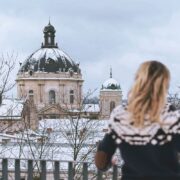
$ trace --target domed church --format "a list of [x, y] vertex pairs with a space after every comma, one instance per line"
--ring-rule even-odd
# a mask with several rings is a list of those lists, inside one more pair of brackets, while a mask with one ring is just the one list
[[[19, 99], [23, 99], [31, 105], [30, 111], [31, 116], [30, 121], [37, 121], [33, 124], [37, 124], [38, 119], [49, 119], [62, 118], [66, 116], [67, 110], [76, 110], [80, 108], [82, 104], [82, 91], [83, 81], [81, 71], [79, 64], [74, 62], [63, 50], [59, 48], [56, 42], [55, 35], [56, 31], [49, 21], [49, 23], [46, 27], [45, 25], [43, 32], [44, 36], [44, 41], [39, 49], [34, 52], [22, 63], [17, 75], [17, 95]], [[112, 78], [112, 69], [110, 73], [110, 78], [104, 82], [100, 91], [100, 100], [96, 113], [98, 116], [98, 118], [108, 118], [113, 108], [121, 103], [122, 97], [122, 92], [119, 84], [116, 80]], [[93, 113], [92, 109], [90, 113]]]
[[59, 48], [56, 42], [55, 37], [56, 30], [49, 21], [49, 25], [45, 26], [43, 31], [44, 35], [44, 41], [41, 46], [41, 48], [32, 53], [24, 62], [21, 66], [17, 75], [17, 80], [16, 78], [17, 86], [17, 94], [18, 98], [23, 99], [27, 99], [33, 103], [37, 110], [39, 119], [46, 118], [57, 118], [62, 117], [64, 113], [63, 109], [78, 109], [82, 101], [82, 89], [83, 81], [81, 71], [79, 64], [75, 63], [68, 55]]
[[100, 118], [105, 119], [109, 118], [109, 116], [112, 110], [117, 106], [121, 104], [122, 104], [122, 91], [120, 85], [112, 76], [112, 67], [110, 70], [110, 76], [102, 85], [102, 87], [100, 91]]

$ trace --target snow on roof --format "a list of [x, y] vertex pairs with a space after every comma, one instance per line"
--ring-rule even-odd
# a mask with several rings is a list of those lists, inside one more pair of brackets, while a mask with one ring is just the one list
[[71, 123], [71, 121], [77, 121], [78, 119], [79, 123], [79, 128], [84, 127], [88, 123], [94, 126], [99, 126], [94, 130], [96, 131], [100, 130], [100, 131], [104, 128], [102, 127], [106, 127], [108, 122], [107, 120], [92, 120], [84, 118], [79, 119], [73, 118], [75, 119], [43, 119], [39, 121], [39, 129], [41, 130], [47, 128], [52, 128], [54, 130], [60, 130], [62, 126], [68, 127]]
[[71, 63], [73, 66], [74, 62], [73, 61], [68, 55], [58, 48], [40, 48], [42, 49], [38, 49], [36, 52], [32, 54], [31, 59], [39, 60], [43, 58], [47, 59], [45, 60], [52, 59], [58, 61], [58, 57], [62, 57], [62, 59], [64, 62], [65, 63], [66, 63], [64, 58], [68, 59]]
[[89, 112], [100, 112], [100, 109], [99, 104], [84, 104], [84, 111]]
[[17, 119], [15, 118], [19, 119], [17, 118], [22, 116], [21, 115], [23, 108], [23, 101], [22, 101], [15, 99], [3, 99], [2, 104], [0, 106], [0, 119], [8, 119], [6, 118], [11, 117], [11, 119], [13, 118]]
[[74, 62], [67, 54], [58, 48], [41, 48], [39, 49], [30, 55], [22, 65], [20, 68], [19, 72], [26, 72], [31, 71], [35, 72], [39, 71], [46, 72], [53, 72], [53, 73], [58, 71], [65, 72], [80, 72], [79, 65]]
[[[8, 142], [0, 146], [1, 157], [14, 158], [38, 158], [55, 160], [72, 161], [73, 159], [73, 139], [71, 143], [67, 137], [63, 136], [63, 132], [68, 132], [72, 133], [70, 124], [72, 124], [69, 119], [44, 119], [39, 122], [39, 131], [35, 132], [30, 130], [27, 131], [27, 134], [29, 134], [28, 140], [31, 140], [31, 143], [24, 141], [24, 145], [20, 147], [21, 143], [17, 140], [22, 138], [25, 140], [27, 139], [26, 132], [11, 136], [7, 135], [10, 139], [14, 139], [14, 141]], [[81, 149], [80, 150], [77, 161], [80, 161], [82, 156], [88, 152], [91, 147], [95, 147], [97, 142], [102, 139], [105, 133], [102, 129], [107, 128], [108, 120], [99, 120], [79, 119], [78, 132], [82, 130], [82, 128], [87, 127], [87, 131], [88, 133]], [[42, 134], [42, 131], [48, 137], [46, 143], [38, 144], [38, 135]], [[93, 152], [89, 153], [86, 161], [92, 162], [92, 159], [94, 156]], [[52, 130], [50, 134], [45, 130], [52, 127]], [[31, 136], [31, 133], [37, 135], [37, 136]], [[43, 145], [43, 151], [41, 155], [41, 149]], [[14, 137], [17, 137], [16, 141]], [[87, 125], [89, 122], [89, 126]], [[78, 139], [77, 142], [78, 144]]]
[[27, 135], [25, 138], [24, 134], [22, 137], [22, 135], [20, 136], [19, 134], [9, 135], [11, 134], [0, 133], [0, 140], [5, 139], [11, 139], [11, 142], [17, 142], [19, 140], [25, 140], [23, 141], [31, 140], [31, 138], [28, 138], [27, 140]]
[[101, 91], [111, 92], [118, 91], [122, 91], [119, 89], [104, 89], [106, 88], [99, 90]]
[[1, 137], [6, 138], [17, 138], [16, 135], [12, 135], [3, 133], [0, 133], [0, 138], [3, 138]]
[[108, 87], [112, 85], [112, 84], [118, 86], [119, 86], [119, 84], [114, 78], [110, 78], [106, 80], [103, 84], [104, 87]]
[[107, 129], [108, 125], [108, 121], [106, 120], [92, 120], [84, 118], [80, 119], [44, 119], [40, 121], [39, 122], [39, 133], [44, 132], [45, 134], [46, 130], [50, 129], [52, 130], [51, 135], [52, 139], [51, 137], [53, 143], [64, 143], [68, 144], [69, 143], [67, 139], [67, 138], [64, 137], [64, 132], [72, 134], [76, 126], [78, 132], [85, 131], [88, 136], [84, 141], [85, 144], [94, 144], [100, 140], [104, 135], [103, 129]]
[[75, 109], [68, 110], [71, 112], [92, 112], [96, 113], [100, 112], [100, 109], [99, 104], [84, 104], [81, 110]]

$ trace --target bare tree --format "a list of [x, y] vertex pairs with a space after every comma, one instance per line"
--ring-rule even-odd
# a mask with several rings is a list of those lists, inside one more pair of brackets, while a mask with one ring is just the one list
[[2, 99], [3, 95], [13, 88], [15, 84], [15, 82], [11, 82], [11, 79], [9, 78], [13, 77], [12, 74], [11, 74], [15, 67], [15, 65], [17, 61], [16, 62], [17, 58], [17, 54], [15, 57], [14, 53], [11, 54], [7, 53], [6, 55], [2, 54], [0, 58], [0, 104], [2, 103]]
[[175, 94], [171, 93], [168, 93], [168, 102], [172, 104], [176, 109], [180, 109], [180, 98], [178, 93], [173, 93]]
[[[5, 56], [3, 53], [0, 57], [0, 106], [1, 108], [3, 99], [5, 99], [8, 91], [10, 91], [15, 85], [13, 70], [14, 70], [17, 60], [17, 55], [16, 55], [13, 53], [9, 54], [8, 52]], [[10, 107], [6, 107], [6, 112], [1, 112], [0, 116], [1, 116], [1, 125], [0, 132], [3, 132], [8, 130], [13, 123], [15, 123], [17, 122], [12, 119], [11, 118], [11, 113], [15, 110], [13, 109], [17, 107], [11, 106]], [[8, 119], [9, 121], [10, 123], [8, 123]], [[4, 117], [6, 118], [2, 119]], [[6, 114], [3, 114], [4, 113]]]
[[[31, 139], [32, 134], [27, 132], [30, 127], [28, 121], [24, 119], [25, 127], [26, 131], [22, 132], [27, 134], [26, 135], [22, 135], [27, 137], [27, 143], [29, 147], [29, 154], [32, 159], [56, 159], [67, 160], [77, 162], [89, 162], [93, 163], [94, 155], [96, 148], [96, 142], [101, 138], [98, 132], [101, 122], [96, 119], [92, 119], [90, 112], [89, 114], [89, 110], [93, 104], [89, 105], [88, 104], [80, 103], [77, 110], [72, 107], [74, 106], [70, 107], [66, 104], [63, 104], [63, 106], [57, 106], [60, 108], [61, 112], [64, 111], [65, 117], [58, 119], [45, 119], [40, 121], [39, 128], [37, 131], [38, 136], [34, 142]], [[74, 179], [81, 179], [82, 166], [78, 163], [74, 165]], [[89, 92], [84, 99], [90, 97], [95, 91], [89, 91]], [[35, 169], [36, 167], [40, 174], [40, 167], [37, 161]], [[62, 153], [64, 159], [62, 159]]]
[[[71, 160], [75, 162], [88, 162], [93, 164], [94, 158], [94, 154], [96, 150], [96, 145], [98, 141], [105, 134], [102, 132], [102, 128], [105, 122], [97, 119], [95, 119], [91, 118], [96, 116], [91, 115], [94, 113], [92, 109], [94, 108], [94, 111], [98, 105], [99, 104], [94, 104], [93, 105], [94, 101], [91, 101], [92, 104], [85, 104], [84, 102], [88, 103], [88, 99], [92, 99], [91, 96], [93, 95], [94, 91], [88, 91], [88, 92], [79, 105], [79, 109], [68, 108], [68, 106], [64, 106], [62, 107], [67, 107], [63, 109], [67, 116], [63, 119], [59, 119], [57, 122], [56, 120], [55, 128], [56, 132], [58, 132], [60, 137], [62, 138], [58, 139], [63, 143], [68, 145], [68, 149], [61, 148], [62, 154], [69, 154], [67, 155], [71, 158], [68, 159]], [[82, 164], [80, 163], [74, 163], [73, 170], [74, 175], [74, 179], [81, 179], [82, 173], [81, 175], [82, 169]], [[47, 124], [46, 121], [44, 124], [48, 125]]]

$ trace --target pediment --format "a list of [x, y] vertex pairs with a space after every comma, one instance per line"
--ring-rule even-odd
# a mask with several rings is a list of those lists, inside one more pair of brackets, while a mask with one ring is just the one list
[[60, 114], [64, 113], [63, 109], [58, 105], [49, 105], [39, 110], [38, 114]]

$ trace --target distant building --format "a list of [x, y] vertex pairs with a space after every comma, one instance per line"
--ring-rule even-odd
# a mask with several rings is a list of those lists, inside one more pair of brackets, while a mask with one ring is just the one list
[[105, 81], [102, 85], [102, 87], [100, 91], [100, 117], [101, 119], [105, 119], [109, 118], [109, 116], [112, 110], [117, 106], [121, 104], [122, 104], [122, 91], [120, 87], [120, 84], [113, 78], [112, 77], [112, 68], [110, 71], [110, 78]]
[[58, 45], [55, 40], [55, 35], [56, 31], [49, 21], [49, 25], [45, 26], [43, 31], [44, 35], [44, 41], [41, 46], [41, 48], [37, 50], [28, 57], [22, 64], [18, 72], [16, 81], [17, 83], [17, 99], [23, 99], [26, 103], [23, 112], [26, 112], [26, 122], [28, 122], [28, 128], [36, 129], [38, 125], [38, 121], [42, 119], [54, 119], [67, 117], [68, 113], [75, 114], [80, 111], [82, 112], [84, 116], [88, 116], [95, 119], [108, 119], [113, 108], [118, 105], [122, 103], [122, 92], [119, 84], [116, 80], [112, 78], [112, 70], [111, 70], [109, 79], [103, 83], [102, 87], [100, 91], [99, 105], [87, 104], [83, 106], [83, 94], [82, 90], [84, 79], [83, 81], [81, 70], [79, 66], [79, 63], [75, 63], [65, 52], [58, 48]]
[[63, 114], [65, 113], [64, 109], [79, 109], [82, 99], [82, 89], [83, 81], [81, 71], [78, 64], [73, 61], [68, 55], [58, 48], [58, 46], [55, 42], [55, 28], [49, 23], [44, 29], [44, 41], [40, 49], [31, 54], [27, 59], [22, 65], [17, 75], [17, 86], [18, 98], [28, 99], [33, 102], [37, 110], [38, 115], [39, 119], [46, 118], [58, 118], [65, 115]]

